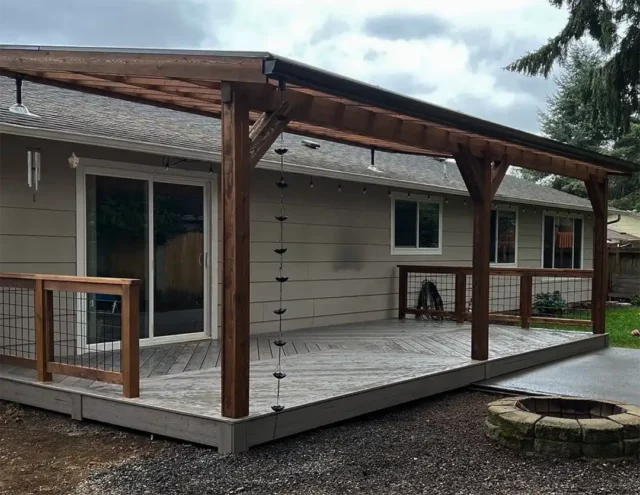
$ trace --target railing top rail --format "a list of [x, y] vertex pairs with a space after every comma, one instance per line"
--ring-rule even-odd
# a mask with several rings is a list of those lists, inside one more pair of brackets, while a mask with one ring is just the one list
[[[559, 269], [537, 268], [503, 267], [490, 267], [490, 274], [495, 275], [524, 275], [529, 274], [532, 276], [587, 278], [593, 277], [593, 270], [581, 269]], [[397, 265], [397, 267], [408, 271], [420, 273], [448, 273], [452, 274], [459, 273], [473, 274], [473, 268], [468, 266], [423, 265]]]
[[56, 282], [87, 284], [112, 285], [120, 286], [127, 285], [140, 285], [140, 279], [115, 278], [99, 277], [73, 276], [67, 275], [56, 275], [25, 273], [8, 273], [0, 272], [0, 286], [5, 279], [10, 280], [42, 280]]

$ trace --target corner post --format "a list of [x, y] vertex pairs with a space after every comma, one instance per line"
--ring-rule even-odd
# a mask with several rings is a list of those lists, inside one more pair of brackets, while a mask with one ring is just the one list
[[585, 182], [587, 190], [593, 209], [595, 218], [593, 236], [593, 268], [592, 291], [592, 318], [594, 334], [603, 334], [607, 331], [605, 323], [607, 292], [608, 285], [607, 280], [607, 266], [608, 258], [606, 242], [607, 236], [608, 198], [608, 177], [600, 178], [592, 175]]
[[249, 349], [250, 327], [249, 311], [250, 267], [250, 164], [249, 111], [247, 100], [231, 83], [222, 82], [222, 173], [223, 261], [222, 356], [221, 378], [222, 382], [222, 417], [239, 418], [249, 415], [249, 377], [250, 355]]
[[121, 362], [123, 377], [123, 395], [127, 398], [135, 398], [139, 397], [140, 390], [139, 367], [139, 285], [137, 280], [130, 284], [122, 285], [121, 306]]

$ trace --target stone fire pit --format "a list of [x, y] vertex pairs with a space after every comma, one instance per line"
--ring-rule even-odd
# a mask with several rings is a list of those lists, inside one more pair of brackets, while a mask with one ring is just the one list
[[486, 425], [487, 436], [502, 445], [526, 452], [534, 452], [545, 456], [571, 458], [580, 457], [599, 458], [640, 457], [640, 407], [608, 401], [600, 401], [563, 397], [515, 397], [496, 401], [489, 404]]

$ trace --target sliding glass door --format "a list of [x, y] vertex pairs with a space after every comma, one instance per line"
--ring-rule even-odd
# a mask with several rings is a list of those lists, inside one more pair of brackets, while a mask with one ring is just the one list
[[[149, 338], [150, 323], [149, 318], [149, 185], [147, 181], [134, 179], [94, 175], [86, 175], [86, 275], [100, 277], [133, 278], [141, 280], [140, 293], [140, 338]], [[119, 296], [103, 295], [90, 295], [88, 299], [87, 344], [101, 344], [120, 340], [120, 300]]]
[[[117, 176], [87, 173], [85, 177], [85, 216], [86, 276], [135, 278], [141, 280], [140, 295], [140, 338], [171, 340], [206, 334], [209, 308], [207, 284], [209, 265], [209, 229], [208, 190], [205, 183], [168, 182], [169, 179]], [[119, 297], [106, 296], [90, 296], [86, 303], [90, 309], [85, 338], [87, 345], [120, 341], [120, 318]]]
[[153, 217], [154, 241], [153, 245], [154, 285], [153, 297], [154, 305], [154, 336], [162, 336], [204, 332], [204, 267], [206, 263], [205, 257], [204, 220], [204, 187], [190, 185], [156, 182], [153, 185]]

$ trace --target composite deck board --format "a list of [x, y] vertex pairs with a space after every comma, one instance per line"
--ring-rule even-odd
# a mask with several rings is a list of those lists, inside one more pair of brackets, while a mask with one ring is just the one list
[[203, 363], [211, 343], [210, 341], [201, 341], [197, 343], [196, 348], [192, 354], [186, 367], [184, 371], [192, 371], [201, 369]]
[[152, 372], [150, 376], [162, 375], [166, 375], [174, 364], [178, 357], [181, 353], [184, 347], [184, 344], [177, 344], [170, 347], [170, 348], [162, 360], [158, 364]]

